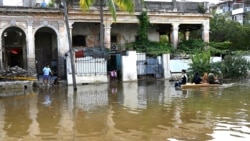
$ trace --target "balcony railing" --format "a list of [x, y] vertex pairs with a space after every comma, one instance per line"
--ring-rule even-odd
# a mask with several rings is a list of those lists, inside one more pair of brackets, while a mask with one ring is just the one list
[[[147, 10], [147, 11], [156, 12], [174, 12], [191, 13], [201, 13], [200, 8], [202, 8], [203, 7], [205, 12], [207, 12], [209, 11], [205, 9], [208, 9], [208, 2], [176, 2], [175, 4], [172, 2], [163, 2], [149, 1], [145, 1], [145, 6]], [[135, 0], [135, 11], [142, 11], [143, 8], [140, 3], [140, 0]], [[75, 8], [79, 8], [79, 0], [72, 0], [72, 7]], [[97, 0], [93, 7], [100, 7], [100, 2], [101, 1]], [[105, 7], [107, 6], [106, 1], [104, 0], [103, 5]]]
[[[160, 2], [152, 1], [145, 1], [145, 9], [146, 7], [147, 11], [154, 12], [172, 12], [191, 13], [207, 13], [208, 11], [208, 2], [184, 2], [186, 1], [180, 2], [175, 2], [177, 3], [171, 2], [166, 2], [158, 1]], [[4, 3], [0, 3], [0, 7], [19, 7], [20, 9], [25, 8], [44, 8], [45, 11], [47, 9], [45, 8], [52, 9], [58, 9], [59, 5], [59, 3], [55, 3], [54, 7], [53, 5], [52, 7], [51, 4], [47, 4], [45, 7], [43, 4], [34, 2], [30, 2], [30, 0], [23, 0], [26, 2], [23, 2], [23, 6], [6, 6], [2, 4]], [[72, 7], [74, 11], [74, 9], [79, 9], [79, 0], [68, 0], [68, 5]], [[143, 8], [141, 4], [140, 5], [140, 0], [135, 0], [135, 11], [142, 11]], [[100, 6], [100, 2], [101, 1], [97, 0], [93, 7], [95, 7], [98, 9]], [[106, 7], [107, 7], [106, 1], [104, 0], [103, 6]]]

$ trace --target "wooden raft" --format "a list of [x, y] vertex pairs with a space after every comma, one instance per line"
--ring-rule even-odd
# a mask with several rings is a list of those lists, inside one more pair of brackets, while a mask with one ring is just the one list
[[196, 88], [209, 87], [218, 87], [222, 85], [218, 84], [210, 84], [206, 83], [202, 84], [194, 84], [188, 83], [184, 85], [181, 85], [182, 90], [183, 89], [192, 88]]

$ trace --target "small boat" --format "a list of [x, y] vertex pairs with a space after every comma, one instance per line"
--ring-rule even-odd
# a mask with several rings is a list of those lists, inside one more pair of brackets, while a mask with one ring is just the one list
[[192, 83], [194, 84], [190, 83], [188, 83], [184, 85], [181, 85], [181, 89], [190, 89], [195, 88], [210, 87], [218, 87], [222, 85], [220, 84], [212, 84], [206, 83], [200, 84], [196, 84]]

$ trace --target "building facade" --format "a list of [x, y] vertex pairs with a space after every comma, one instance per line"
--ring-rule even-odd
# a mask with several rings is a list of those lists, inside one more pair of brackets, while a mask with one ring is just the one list
[[[49, 1], [43, 1], [17, 0], [19, 3], [10, 3], [6, 0], [0, 0], [0, 33], [1, 37], [0, 48], [2, 52], [0, 55], [0, 67], [3, 71], [9, 67], [18, 66], [22, 68], [36, 72], [41, 75], [44, 64], [50, 64], [53, 70], [59, 77], [66, 77], [65, 57], [70, 48], [69, 46], [67, 30], [65, 25], [63, 9], [60, 7], [60, 3]], [[209, 18], [212, 16], [206, 11], [200, 12], [199, 5], [206, 9], [208, 2], [199, 2], [171, 0], [161, 1], [149, 0], [145, 0], [145, 5], [150, 21], [152, 25], [148, 32], [149, 41], [159, 41], [161, 35], [167, 35], [172, 43], [173, 47], [177, 48], [179, 39], [180, 32], [188, 39], [191, 30], [202, 30], [201, 38], [206, 42], [209, 42]], [[67, 0], [68, 8], [68, 21], [70, 29], [70, 37], [72, 41], [72, 47], [75, 49], [87, 47], [95, 47], [100, 46], [100, 16], [98, 8], [98, 2], [88, 11], [82, 11], [79, 7], [79, 0]], [[141, 14], [142, 8], [138, 0], [135, 7], [135, 11], [132, 15], [126, 12], [117, 11], [117, 19], [115, 22], [104, 4], [104, 14], [103, 18], [104, 30], [104, 47], [109, 48], [114, 44], [121, 52], [126, 50], [125, 45], [135, 41], [137, 36], [138, 22], [137, 15]]]
[[217, 14], [221, 14], [226, 16], [227, 19], [236, 21], [243, 25], [244, 24], [249, 24], [250, 22], [250, 0], [225, 0], [213, 6], [212, 5], [212, 9], [214, 9]]

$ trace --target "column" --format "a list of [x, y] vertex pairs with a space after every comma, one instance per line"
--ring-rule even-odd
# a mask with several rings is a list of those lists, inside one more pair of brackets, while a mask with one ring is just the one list
[[110, 22], [106, 22], [104, 25], [104, 45], [106, 48], [110, 48], [111, 44], [111, 24], [113, 23]]
[[36, 71], [36, 67], [35, 52], [35, 39], [33, 33], [33, 21], [28, 21], [27, 24], [27, 66], [28, 64], [27, 68], [30, 70], [32, 70]]
[[[3, 53], [2, 42], [3, 38], [2, 37], [4, 36], [1, 36], [0, 47], [0, 70], [1, 70], [5, 69], [3, 67], [3, 56], [2, 53], [3, 55], [2, 51]], [[0, 33], [4, 34], [3, 30], [4, 29], [0, 28]], [[1, 23], [1, 22], [0, 21], [0, 23]]]
[[74, 22], [69, 22], [69, 28], [70, 34], [71, 42], [72, 44], [72, 31]]
[[171, 79], [171, 75], [170, 70], [171, 72], [170, 67], [170, 54], [164, 54], [163, 53], [162, 58], [163, 63], [161, 64], [163, 64], [164, 76], [165, 79]]
[[185, 31], [185, 40], [188, 41], [190, 36], [190, 31]]
[[172, 36], [171, 41], [172, 43], [174, 48], [177, 48], [178, 44], [178, 37], [179, 23], [172, 23], [172, 33], [171, 38]]
[[[66, 77], [65, 66], [66, 56], [65, 56], [69, 51], [68, 36], [65, 23], [66, 22], [58, 21], [59, 28], [57, 40], [58, 40], [58, 69], [60, 70], [58, 75], [60, 76], [58, 77]], [[71, 39], [72, 41], [72, 27], [73, 23], [71, 23], [73, 22], [69, 23], [70, 33]], [[69, 53], [67, 57], [70, 58]], [[69, 67], [71, 71], [71, 67], [69, 65]]]
[[210, 29], [209, 20], [206, 20], [203, 24], [202, 30], [203, 28], [202, 38], [204, 42], [209, 42], [209, 31]]

